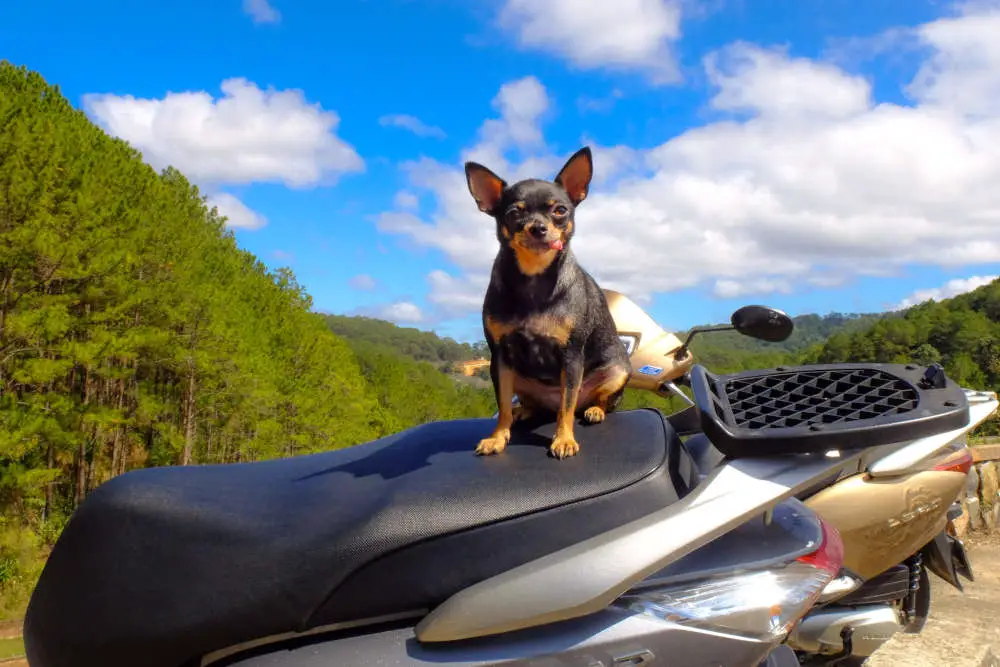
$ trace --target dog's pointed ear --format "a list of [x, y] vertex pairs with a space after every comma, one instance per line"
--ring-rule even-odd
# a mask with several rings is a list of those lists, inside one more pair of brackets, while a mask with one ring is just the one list
[[591, 149], [587, 147], [583, 147], [570, 157], [557, 176], [554, 182], [565, 188], [575, 207], [588, 196], [590, 182], [593, 174], [593, 163]]
[[501, 198], [503, 190], [507, 185], [505, 181], [483, 165], [471, 161], [465, 163], [465, 171], [468, 187], [480, 210], [492, 215]]

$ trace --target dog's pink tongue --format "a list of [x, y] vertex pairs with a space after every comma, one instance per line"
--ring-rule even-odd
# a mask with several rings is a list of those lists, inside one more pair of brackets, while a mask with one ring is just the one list
[[563, 250], [563, 242], [561, 239], [557, 239], [549, 242], [549, 249], [559, 250]]

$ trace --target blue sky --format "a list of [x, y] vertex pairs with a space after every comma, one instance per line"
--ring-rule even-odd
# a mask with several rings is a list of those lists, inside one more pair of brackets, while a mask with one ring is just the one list
[[869, 312], [966, 290], [1000, 273], [1000, 126], [1000, 14], [995, 3], [879, 0], [621, 0], [608, 4], [578, 0], [359, 0], [339, 2], [275, 0], [151, 3], [97, 0], [85, 4], [37, 0], [0, 5], [0, 57], [39, 71], [108, 132], [132, 142], [152, 165], [180, 167], [230, 218], [239, 242], [271, 266], [289, 265], [323, 311], [373, 314], [471, 341], [482, 337], [477, 313], [496, 246], [491, 220], [478, 212], [460, 177], [463, 160], [478, 159], [508, 178], [553, 177], [565, 158], [585, 143], [595, 148], [597, 174], [591, 196], [579, 207], [575, 249], [582, 263], [601, 283], [633, 295], [668, 329], [724, 320], [740, 304], [762, 301], [794, 313]]

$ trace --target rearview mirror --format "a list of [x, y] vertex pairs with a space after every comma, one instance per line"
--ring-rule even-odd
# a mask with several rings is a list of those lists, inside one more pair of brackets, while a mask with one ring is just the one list
[[744, 335], [768, 342], [780, 342], [786, 340], [792, 333], [794, 329], [794, 322], [786, 313], [770, 307], [758, 305], [748, 305], [740, 308], [734, 312], [731, 318], [731, 323], [734, 329]]

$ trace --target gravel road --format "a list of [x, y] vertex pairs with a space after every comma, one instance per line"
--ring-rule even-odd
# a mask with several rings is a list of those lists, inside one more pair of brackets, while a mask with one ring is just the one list
[[929, 618], [920, 635], [897, 634], [865, 662], [866, 667], [1000, 667], [1000, 533], [987, 536], [975, 535], [965, 540], [975, 578], [974, 582], [964, 582], [965, 592], [958, 591], [932, 574], [931, 579], [932, 600]]

